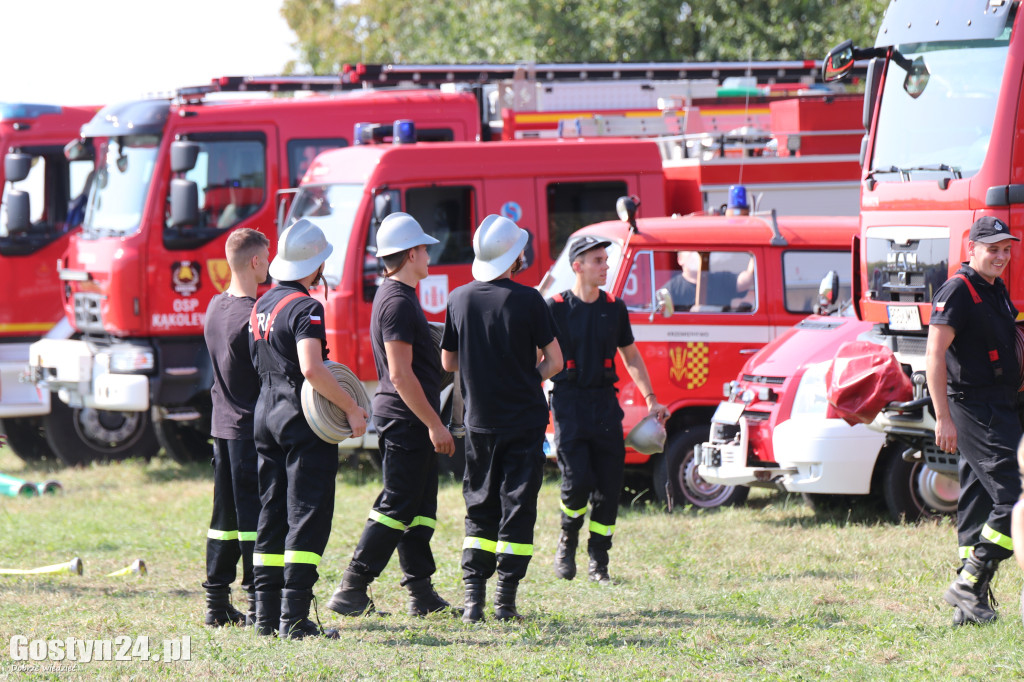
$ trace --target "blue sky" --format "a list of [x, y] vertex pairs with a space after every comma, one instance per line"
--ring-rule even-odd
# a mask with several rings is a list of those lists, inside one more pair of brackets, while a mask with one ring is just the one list
[[99, 105], [128, 100], [182, 86], [203, 84], [220, 75], [263, 75], [281, 72], [285, 63], [296, 56], [291, 46], [296, 37], [279, 14], [281, 0], [176, 0], [172, 2], [148, 0], [31, 0], [24, 2], [5, 2], [0, 5], [0, 101]]

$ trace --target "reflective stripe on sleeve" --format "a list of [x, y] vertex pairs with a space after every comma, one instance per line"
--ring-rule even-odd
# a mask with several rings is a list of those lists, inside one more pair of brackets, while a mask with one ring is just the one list
[[253, 562], [254, 566], [276, 567], [283, 567], [285, 562], [284, 559], [284, 554], [271, 554], [253, 553]]
[[498, 541], [497, 544], [496, 553], [505, 554], [510, 554], [520, 556], [533, 556], [533, 545], [531, 544], [513, 543], [505, 541]]
[[577, 518], [582, 517], [586, 512], [587, 508], [585, 505], [582, 509], [574, 510], [570, 509], [563, 503], [565, 502], [560, 502], [560, 509], [567, 517], [572, 518]]
[[973, 550], [973, 546], [962, 546], [958, 548], [959, 552], [959, 556], [961, 560], [965, 560], [969, 558]]
[[314, 566], [318, 566], [322, 556], [312, 552], [291, 550], [286, 550], [283, 556], [284, 564], [310, 564]]
[[477, 537], [467, 536], [464, 541], [463, 549], [476, 549], [492, 553], [496, 553], [497, 549], [497, 543], [498, 542]]
[[369, 514], [369, 519], [393, 529], [403, 531], [407, 529], [407, 526], [403, 523], [395, 519], [389, 517], [375, 510], [371, 510]]
[[256, 531], [239, 531], [238, 535], [239, 541], [244, 542], [255, 542], [257, 538], [257, 534]]
[[207, 535], [208, 539], [220, 540], [225, 541], [238, 539], [239, 535], [237, 530], [224, 530], [208, 529]]
[[432, 529], [436, 528], [436, 519], [430, 517], [422, 516], [416, 516], [410, 524], [408, 528], [412, 528], [418, 526], [424, 526], [428, 527]]
[[589, 524], [589, 531], [592, 533], [610, 537], [614, 534], [615, 527], [614, 525], [608, 526], [601, 524], [591, 520]]
[[1013, 545], [1011, 537], [1000, 532], [992, 528], [987, 524], [982, 528], [981, 537], [988, 541], [1012, 552], [1013, 550]]

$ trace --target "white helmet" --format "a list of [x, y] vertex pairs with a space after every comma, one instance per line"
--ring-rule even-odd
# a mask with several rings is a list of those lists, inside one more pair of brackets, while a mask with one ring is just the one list
[[473, 243], [475, 258], [472, 267], [473, 277], [480, 281], [492, 281], [506, 272], [513, 264], [525, 248], [529, 238], [529, 233], [507, 218], [492, 214], [484, 219], [474, 234]]
[[425, 234], [420, 225], [411, 215], [403, 212], [395, 212], [384, 218], [377, 232], [377, 256], [382, 257], [392, 255], [422, 245], [431, 245], [439, 243], [437, 239]]
[[310, 219], [302, 218], [287, 228], [279, 238], [277, 254], [269, 267], [269, 276], [278, 281], [296, 281], [314, 273], [321, 264], [325, 262], [334, 249], [327, 241], [323, 231]]
[[639, 421], [630, 431], [625, 440], [625, 445], [632, 448], [642, 454], [651, 455], [663, 452], [667, 434], [664, 427], [654, 414], [649, 414]]

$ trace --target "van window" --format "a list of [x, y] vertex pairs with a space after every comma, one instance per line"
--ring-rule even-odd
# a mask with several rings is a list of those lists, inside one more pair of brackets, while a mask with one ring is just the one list
[[428, 247], [431, 264], [438, 265], [471, 263], [473, 259], [472, 237], [475, 224], [473, 187], [468, 186], [434, 186], [408, 189], [405, 194], [405, 211], [414, 217], [428, 235], [438, 239], [439, 243]]
[[303, 176], [316, 156], [322, 152], [348, 146], [348, 141], [343, 138], [324, 138], [322, 139], [295, 139], [288, 141], [287, 146], [289, 187], [293, 188], [298, 187]]
[[626, 305], [628, 310], [640, 312], [652, 310], [654, 303], [653, 271], [652, 266], [652, 254], [648, 251], [643, 251], [636, 254], [630, 267], [629, 273], [624, 283], [621, 297]]
[[264, 202], [266, 194], [265, 139], [262, 134], [236, 134], [227, 139], [204, 135], [190, 135], [189, 139], [200, 144], [200, 150], [195, 167], [185, 174], [186, 179], [196, 182], [198, 187], [200, 214], [199, 227], [226, 229], [236, 226], [257, 211]]
[[591, 224], [616, 219], [615, 205], [618, 198], [628, 194], [626, 181], [592, 181], [590, 182], [555, 182], [547, 185], [547, 197], [550, 258], [555, 259], [559, 255], [572, 233], [581, 228]]
[[671, 298], [676, 313], [747, 313], [756, 310], [758, 305], [756, 281], [756, 260], [750, 252], [673, 250], [654, 252], [653, 256], [654, 264], [654, 282], [658, 289], [666, 289]]
[[830, 270], [835, 270], [839, 275], [840, 284], [839, 301], [849, 300], [851, 293], [851, 257], [849, 251], [787, 251], [782, 254], [785, 309], [789, 312], [810, 314], [818, 299], [818, 292], [821, 281]]

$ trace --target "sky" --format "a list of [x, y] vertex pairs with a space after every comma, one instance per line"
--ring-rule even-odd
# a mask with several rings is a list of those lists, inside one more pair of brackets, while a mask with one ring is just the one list
[[291, 45], [297, 39], [279, 12], [283, 0], [31, 0], [0, 3], [0, 102], [25, 102], [71, 105], [101, 105], [138, 98], [183, 86], [205, 84], [215, 77], [229, 75], [264, 75], [281, 73], [287, 61], [296, 57]]

